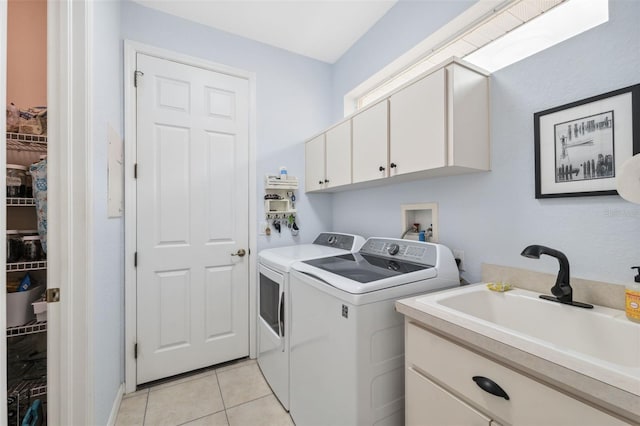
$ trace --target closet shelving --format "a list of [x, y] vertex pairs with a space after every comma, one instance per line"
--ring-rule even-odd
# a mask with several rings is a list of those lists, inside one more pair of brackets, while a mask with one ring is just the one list
[[18, 133], [6, 132], [6, 139], [7, 149], [11, 150], [36, 152], [43, 153], [47, 153], [47, 136]]
[[47, 268], [47, 261], [34, 261], [30, 262], [23, 262], [7, 263], [6, 268], [6, 272], [21, 272], [28, 271], [43, 270]]
[[24, 325], [12, 327], [7, 327], [7, 338], [21, 336], [39, 333], [43, 332], [47, 330], [47, 322], [45, 321], [38, 322], [34, 320]]
[[26, 380], [20, 382], [8, 389], [7, 396], [20, 396], [21, 399], [26, 398], [24, 397], [31, 398], [46, 395], [47, 391], [46, 379], [39, 379], [35, 380]]
[[[35, 398], [45, 396], [47, 392], [46, 374], [41, 377], [34, 378], [27, 376], [9, 385], [7, 392], [10, 404], [12, 399], [19, 412]], [[47, 136], [6, 132], [6, 149], [12, 151], [47, 154]], [[38, 334], [47, 332], [47, 320], [38, 322], [34, 319], [26, 324], [7, 328], [7, 343], [11, 344], [12, 338]], [[37, 261], [6, 263], [6, 273], [47, 270], [47, 260]], [[6, 207], [35, 207], [35, 198], [6, 198]], [[20, 210], [12, 210], [15, 214]]]
[[35, 199], [31, 198], [7, 198], [6, 201], [6, 205], [9, 206], [35, 206]]

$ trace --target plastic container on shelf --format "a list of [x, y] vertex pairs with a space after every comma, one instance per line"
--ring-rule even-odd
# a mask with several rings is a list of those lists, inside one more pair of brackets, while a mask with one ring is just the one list
[[31, 304], [40, 298], [45, 290], [44, 286], [40, 285], [25, 291], [19, 292], [7, 293], [7, 327], [14, 327], [23, 325], [31, 321], [35, 318], [34, 310]]
[[32, 303], [34, 313], [36, 317], [37, 322], [47, 321], [47, 302], [44, 300], [40, 300]]
[[6, 240], [7, 246], [6, 250], [7, 254], [7, 263], [12, 263], [17, 262], [23, 257], [24, 251], [24, 244], [22, 238], [17, 230], [6, 230]]
[[27, 167], [21, 165], [11, 164], [6, 164], [6, 196], [11, 198], [24, 197], [26, 192]]
[[25, 261], [30, 262], [44, 260], [45, 256], [42, 247], [40, 237], [37, 235], [27, 235], [22, 237], [22, 240], [24, 248], [24, 252], [23, 257]]

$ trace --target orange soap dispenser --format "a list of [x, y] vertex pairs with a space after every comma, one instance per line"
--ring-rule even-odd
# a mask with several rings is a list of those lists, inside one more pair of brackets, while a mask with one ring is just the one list
[[634, 282], [627, 285], [625, 293], [625, 298], [626, 314], [628, 318], [632, 321], [636, 322], [640, 322], [640, 266], [635, 266], [630, 269], [637, 269], [637, 274], [634, 278]]

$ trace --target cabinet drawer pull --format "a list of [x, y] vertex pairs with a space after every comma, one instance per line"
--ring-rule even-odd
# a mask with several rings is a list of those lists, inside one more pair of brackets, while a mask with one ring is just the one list
[[496, 396], [504, 398], [506, 400], [510, 399], [508, 395], [500, 386], [490, 379], [482, 376], [474, 376], [472, 379], [481, 389]]
[[381, 166], [379, 167], [379, 171], [381, 171], [381, 172], [385, 170], [385, 167]]
[[390, 166], [391, 168], [395, 168], [398, 166], [394, 163], [391, 163]]

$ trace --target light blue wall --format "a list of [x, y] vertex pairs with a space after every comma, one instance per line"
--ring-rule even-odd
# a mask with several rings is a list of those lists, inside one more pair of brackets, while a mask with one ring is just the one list
[[93, 244], [94, 264], [92, 285], [93, 289], [93, 362], [95, 423], [104, 426], [107, 422], [120, 385], [124, 379], [124, 355], [123, 351], [124, 317], [124, 237], [123, 222], [121, 218], [107, 218], [107, 126], [110, 125], [121, 135], [123, 125], [122, 98], [122, 52], [120, 40], [120, 2], [93, 2], [92, 76], [93, 152], [93, 229], [94, 235]]
[[337, 121], [344, 117], [344, 95], [394, 60], [399, 56], [409, 50], [471, 6], [477, 0], [431, 0], [427, 1], [411, 0], [400, 0], [333, 65], [333, 81], [332, 120]]
[[[632, 278], [630, 266], [640, 264], [640, 207], [613, 196], [535, 200], [534, 195], [534, 161], [533, 116], [535, 112], [634, 84], [640, 83], [640, 2], [628, 0], [611, 0], [609, 22], [543, 52], [497, 72], [491, 78], [491, 104], [492, 172], [432, 179], [363, 190], [349, 191], [333, 195], [333, 223], [336, 230], [356, 232], [365, 235], [398, 236], [401, 227], [400, 204], [438, 201], [440, 218], [440, 241], [451, 248], [464, 250], [467, 272], [463, 275], [472, 282], [480, 279], [482, 261], [556, 273], [557, 261], [547, 257], [535, 261], [518, 255], [527, 244], [543, 244], [563, 251], [570, 259], [572, 276], [622, 283]], [[340, 72], [352, 84], [348, 76], [370, 73], [366, 63], [354, 62]], [[392, 34], [401, 29], [390, 25], [376, 31]], [[421, 5], [411, 3], [418, 14]], [[376, 48], [374, 39], [368, 50]], [[337, 80], [335, 87], [346, 86]]]
[[[257, 164], [258, 212], [261, 217], [265, 208], [262, 200], [265, 174], [278, 172], [281, 166], [287, 167], [289, 175], [298, 177], [304, 189], [304, 147], [300, 142], [330, 125], [331, 73], [330, 65], [266, 45], [159, 12], [125, 0], [122, 9], [122, 38], [131, 40], [178, 52], [255, 73], [256, 77], [257, 145]], [[319, 195], [308, 197], [300, 189], [297, 200], [299, 236], [294, 238], [287, 229], [280, 234], [274, 233], [269, 237], [259, 236], [258, 249], [311, 241], [319, 232], [330, 228], [331, 214], [331, 196]], [[258, 223], [250, 225], [258, 228]]]

